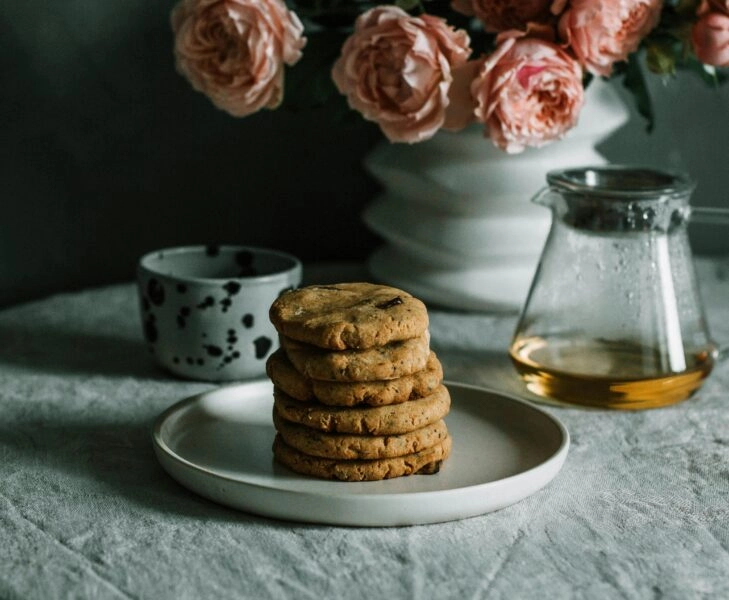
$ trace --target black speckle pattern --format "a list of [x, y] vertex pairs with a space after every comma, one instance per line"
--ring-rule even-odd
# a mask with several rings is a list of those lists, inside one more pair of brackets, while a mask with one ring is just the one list
[[257, 359], [261, 359], [265, 358], [272, 346], [272, 342], [271, 339], [265, 336], [260, 336], [254, 340], [255, 351], [255, 355]]
[[238, 294], [241, 289], [241, 285], [237, 282], [233, 281], [229, 281], [221, 287], [227, 292], [227, 296], [219, 301], [221, 308], [222, 312], [225, 313], [229, 310], [232, 305], [232, 297]]
[[254, 256], [252, 252], [243, 250], [236, 253], [235, 256], [235, 261], [239, 268], [239, 276], [250, 276], [257, 275], [258, 273], [257, 269], [253, 266]]
[[160, 282], [155, 278], [151, 278], [147, 284], [147, 297], [151, 303], [156, 306], [160, 306], [164, 304], [165, 298], [165, 292], [164, 288]]
[[241, 286], [238, 282], [230, 281], [223, 285], [223, 289], [227, 292], [229, 296], [234, 296], [241, 290]]
[[241, 321], [244, 327], [248, 329], [252, 328], [254, 324], [254, 317], [252, 314], [248, 313], [243, 316]]
[[178, 293], [183, 294], [187, 292], [187, 285], [183, 283], [178, 283], [176, 287]]
[[176, 320], [178, 327], [182, 329], [186, 327], [186, 320], [189, 316], [191, 312], [190, 308], [187, 306], [180, 307]]
[[203, 310], [208, 308], [214, 306], [215, 302], [214, 298], [211, 296], [207, 296], [204, 300], [197, 305], [197, 309]]
[[[235, 360], [241, 358], [241, 353], [234, 348], [234, 345], [238, 340], [234, 330], [228, 329], [228, 337], [227, 339], [228, 345], [225, 351], [220, 345], [207, 344], [202, 346], [208, 356], [216, 358], [220, 360], [216, 368], [220, 370], [224, 368]], [[203, 363], [198, 360], [198, 364], [202, 365]]]
[[157, 341], [159, 336], [155, 321], [156, 321], [155, 314], [149, 314], [144, 323], [144, 331], [145, 337], [148, 342], [153, 344]]

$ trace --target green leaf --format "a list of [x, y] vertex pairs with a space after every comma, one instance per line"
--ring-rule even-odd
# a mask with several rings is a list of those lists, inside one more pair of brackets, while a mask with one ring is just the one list
[[638, 52], [630, 55], [628, 60], [624, 67], [623, 76], [623, 85], [632, 93], [638, 113], [645, 118], [646, 124], [646, 132], [652, 132], [655, 123], [653, 105], [649, 90], [637, 56]]
[[331, 78], [331, 70], [334, 63], [339, 54], [346, 35], [340, 32], [320, 31], [307, 34], [307, 43], [303, 51], [302, 59], [295, 65], [286, 69], [284, 102], [286, 107], [293, 110], [301, 110], [326, 105], [333, 97], [340, 96]]
[[413, 10], [421, 5], [420, 0], [396, 0], [395, 5], [400, 8], [408, 12]]
[[693, 56], [688, 56], [682, 65], [683, 67], [699, 76], [705, 83], [713, 87], [716, 87], [729, 81], [729, 73], [726, 69], [718, 68], [703, 64]]
[[672, 3], [675, 8], [676, 13], [682, 16], [682, 17], [693, 18], [696, 14], [700, 4], [700, 0], [677, 0]]
[[646, 63], [649, 70], [653, 73], [660, 75], [674, 75], [676, 71], [676, 65], [675, 42], [669, 38], [648, 43], [646, 47]]

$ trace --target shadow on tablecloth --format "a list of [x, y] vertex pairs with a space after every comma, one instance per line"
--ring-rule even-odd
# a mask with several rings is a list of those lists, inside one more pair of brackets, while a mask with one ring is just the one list
[[106, 376], [128, 376], [149, 379], [169, 379], [174, 377], [155, 364], [142, 339], [126, 337], [122, 335], [104, 334], [63, 328], [57, 325], [36, 325], [32, 323], [0, 323], [0, 364], [31, 368], [39, 373], [68, 374], [84, 374]]
[[149, 422], [128, 423], [71, 421], [49, 424], [31, 421], [10, 427], [0, 423], [0, 446], [10, 455], [15, 464], [25, 466], [4, 481], [3, 496], [20, 498], [30, 489], [45, 489], [59, 502], [78, 503], [77, 509], [85, 513], [94, 512], [108, 516], [109, 511], [124, 513], [125, 521], [135, 514], [158, 513], [179, 518], [191, 518], [234, 523], [258, 523], [289, 528], [291, 524], [244, 513], [214, 503], [189, 491], [170, 477], [157, 462], [152, 447]]

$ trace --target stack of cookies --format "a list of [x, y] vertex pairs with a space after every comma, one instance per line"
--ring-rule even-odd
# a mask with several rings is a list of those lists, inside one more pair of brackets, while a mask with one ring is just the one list
[[294, 471], [314, 476], [347, 481], [379, 480], [417, 473], [436, 473], [450, 452], [451, 441], [443, 419], [450, 407], [450, 397], [442, 381], [442, 367], [429, 345], [428, 315], [424, 304], [404, 291], [391, 287], [366, 283], [347, 283], [334, 285], [305, 287], [284, 294], [271, 305], [270, 318], [280, 335], [280, 348], [267, 360], [267, 372], [274, 384], [274, 423], [277, 433], [273, 448], [274, 458]]

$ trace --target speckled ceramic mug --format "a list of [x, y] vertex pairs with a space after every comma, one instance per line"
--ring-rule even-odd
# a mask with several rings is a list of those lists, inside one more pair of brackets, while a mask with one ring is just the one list
[[158, 250], [145, 255], [138, 262], [137, 277], [143, 333], [149, 348], [159, 364], [174, 374], [187, 378], [210, 381], [227, 381], [262, 377], [265, 373], [266, 358], [279, 346], [277, 334], [268, 317], [269, 306], [283, 292], [301, 284], [302, 268], [299, 259], [285, 253], [261, 248], [237, 246], [188, 246]]

